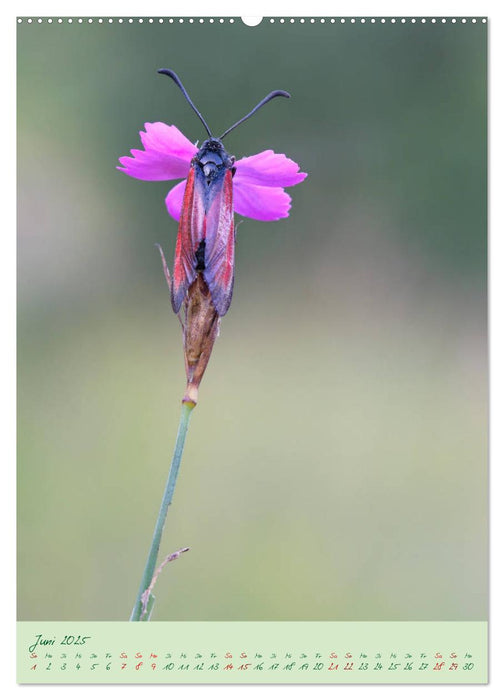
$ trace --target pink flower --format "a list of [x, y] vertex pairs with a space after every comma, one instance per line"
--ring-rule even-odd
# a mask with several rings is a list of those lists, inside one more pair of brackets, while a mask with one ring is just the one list
[[[277, 220], [288, 216], [292, 198], [283, 189], [298, 184], [306, 178], [307, 174], [299, 171], [299, 165], [284, 155], [267, 150], [257, 154], [237, 160], [235, 164], [236, 170], [233, 181], [234, 210], [240, 215], [250, 218], [266, 221]], [[197, 154], [198, 148], [194, 145], [174, 126], [167, 125], [161, 122], [145, 123], [145, 132], [140, 132], [143, 150], [131, 149], [132, 156], [120, 157], [118, 169], [137, 179], [156, 181], [185, 178], [170, 190], [165, 200], [168, 211], [173, 218], [178, 221], [180, 217], [184, 192], [192, 158]]]

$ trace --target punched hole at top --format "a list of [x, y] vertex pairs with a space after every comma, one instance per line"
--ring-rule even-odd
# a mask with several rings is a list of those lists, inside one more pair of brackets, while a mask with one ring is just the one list
[[242, 17], [241, 19], [244, 24], [250, 27], [254, 27], [259, 25], [261, 22], [263, 18], [261, 17], [252, 16], [248, 16], [246, 17]]

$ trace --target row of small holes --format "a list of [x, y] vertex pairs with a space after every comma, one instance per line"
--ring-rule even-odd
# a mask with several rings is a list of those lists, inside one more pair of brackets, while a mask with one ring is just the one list
[[[123, 24], [126, 20], [130, 25], [136, 21], [141, 24], [145, 21], [151, 24], [156, 21], [152, 18], [145, 20], [141, 18], [135, 20], [131, 18], [125, 20], [121, 18], [117, 19], [109, 18], [106, 20], [100, 18], [95, 21], [99, 24], [106, 22], [111, 24], [115, 21]], [[86, 22], [92, 24], [95, 20], [91, 18], [85, 20], [81, 18], [76, 20], [77, 24]], [[55, 20], [50, 18], [46, 19], [38, 18], [36, 22], [40, 24], [45, 21], [50, 24]], [[170, 18], [167, 23], [173, 23], [177, 21], [182, 24], [187, 20], [180, 18], [177, 20]], [[206, 21], [213, 24], [216, 20], [212, 18], [206, 20], [201, 18], [197, 21], [202, 24]], [[312, 18], [309, 23], [321, 22], [322, 24], [326, 22], [325, 18], [316, 19]], [[18, 18], [17, 22], [21, 23], [25, 21], [30, 24], [36, 20], [29, 18], [25, 20]], [[302, 24], [307, 21], [303, 18], [299, 18], [297, 21]], [[398, 19], [392, 18], [388, 20], [393, 24], [397, 22]], [[357, 19], [353, 18], [347, 21], [351, 23], [356, 23]], [[360, 23], [366, 23], [368, 20], [364, 18], [360, 18]], [[439, 20], [443, 24], [450, 20], [443, 18]], [[469, 21], [465, 17], [458, 21], [465, 23]], [[70, 25], [74, 21], [71, 17], [66, 20]], [[369, 23], [376, 23], [376, 18], [370, 18]], [[386, 23], [388, 19], [381, 18], [379, 23]], [[343, 25], [347, 20], [344, 17], [339, 20]], [[60, 24], [65, 21], [60, 17], [56, 22]], [[409, 20], [401, 18], [400, 23], [404, 24]], [[434, 24], [438, 21], [435, 17], [429, 21]], [[160, 17], [157, 22], [162, 24], [165, 20]], [[192, 24], [196, 21], [191, 18], [186, 21]], [[217, 21], [222, 24], [227, 20], [222, 18]], [[230, 25], [236, 21], [232, 18], [228, 19]], [[288, 22], [295, 23], [296, 18], [290, 18]], [[413, 18], [408, 21], [412, 23], [416, 23], [417, 19]], [[429, 20], [422, 18], [419, 23], [425, 23]], [[271, 17], [270, 23], [274, 24], [277, 20]], [[470, 21], [474, 24], [478, 20], [472, 17]], [[278, 20], [281, 23], [286, 23], [285, 19], [282, 18]], [[335, 23], [336, 19], [329, 19], [330, 23]], [[450, 22], [455, 23], [459, 20], [454, 18]], [[483, 18], [481, 22], [485, 24], [487, 20]]]
[[[96, 20], [96, 22], [100, 24], [106, 22], [111, 23], [115, 22], [122, 23], [126, 22], [130, 24], [134, 23], [136, 21], [141, 24], [145, 22], [145, 21], [152, 24], [156, 21], [152, 18], [145, 20], [141, 18], [136, 19], [130, 18], [126, 20], [121, 18], [117, 19], [109, 18], [106, 20], [100, 18]], [[78, 23], [87, 23], [91, 24], [95, 21], [92, 17], [85, 20], [80, 18], [75, 21]], [[40, 18], [35, 21], [42, 24], [45, 21], [50, 24], [54, 21], [52, 18], [44, 19]], [[177, 20], [171, 18], [165, 21], [172, 23], [176, 21], [183, 24], [186, 20], [182, 17]], [[18, 18], [18, 23], [25, 21], [28, 23], [32, 23], [36, 20], [29, 18], [25, 20]], [[70, 24], [74, 22], [73, 18], [69, 18], [65, 20]], [[232, 24], [235, 22], [235, 18], [231, 18], [227, 21]], [[59, 18], [56, 23], [63, 23], [65, 19]], [[195, 23], [194, 19], [191, 18], [186, 21], [189, 23]], [[206, 19], [200, 18], [198, 23], [204, 23]], [[162, 23], [166, 20], [159, 18], [157, 22]], [[211, 18], [207, 20], [210, 23], [217, 21]], [[221, 24], [226, 21], [222, 18], [218, 20]]]
[[[314, 23], [318, 21], [322, 24], [326, 22], [325, 18], [316, 19], [312, 18], [309, 23]], [[392, 23], [396, 23], [398, 21], [395, 17], [388, 20]], [[369, 20], [365, 18], [361, 18], [359, 23], [365, 23]], [[412, 23], [417, 23], [417, 18], [411, 18], [409, 21]], [[344, 17], [339, 20], [343, 25], [347, 21]], [[380, 23], [387, 23], [387, 18], [381, 18]], [[368, 21], [371, 23], [376, 23], [376, 18], [372, 18]], [[439, 21], [435, 18], [431, 18], [431, 23], [435, 23]], [[350, 23], [356, 23], [357, 19], [354, 18], [350, 19]], [[330, 23], [335, 23], [337, 20], [333, 18], [329, 19]], [[399, 21], [404, 24], [408, 21], [408, 20], [404, 18]], [[444, 18], [439, 20], [442, 23], [446, 23], [448, 20]], [[424, 18], [419, 21], [425, 24], [428, 20]], [[294, 23], [297, 19], [291, 18], [288, 22]], [[468, 20], [465, 18], [461, 19], [461, 23], [466, 23]], [[269, 23], [275, 23], [276, 19], [271, 18]], [[281, 23], [285, 23], [285, 19], [282, 18], [278, 20]], [[298, 20], [301, 23], [305, 23], [305, 19], [302, 18]], [[453, 18], [451, 22], [456, 24], [457, 19]], [[477, 19], [473, 18], [471, 22], [476, 24]], [[486, 19], [482, 18], [482, 23], [486, 23]]]

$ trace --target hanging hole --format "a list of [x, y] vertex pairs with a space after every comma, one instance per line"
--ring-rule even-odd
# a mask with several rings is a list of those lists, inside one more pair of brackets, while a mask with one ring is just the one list
[[261, 22], [263, 18], [261, 17], [252, 16], [248, 16], [246, 17], [242, 17], [241, 19], [244, 24], [250, 27], [254, 27], [259, 25]]

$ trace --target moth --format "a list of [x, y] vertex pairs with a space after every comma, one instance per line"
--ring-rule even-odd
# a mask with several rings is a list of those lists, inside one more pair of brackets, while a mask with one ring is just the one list
[[265, 97], [246, 115], [221, 134], [218, 138], [213, 136], [205, 120], [192, 101], [176, 73], [168, 69], [161, 69], [157, 72], [169, 76], [177, 85], [205, 128], [208, 136], [192, 159], [184, 193], [177, 238], [171, 285], [171, 301], [174, 312], [178, 314], [189, 289], [198, 275], [202, 276], [209, 290], [214, 307], [219, 317], [224, 316], [228, 310], [232, 299], [234, 278], [235, 236], [233, 201], [233, 178], [236, 172], [235, 157], [227, 152], [223, 144], [223, 139], [238, 126], [247, 120], [262, 107], [276, 97], [290, 98], [289, 93], [281, 90], [272, 91]]

